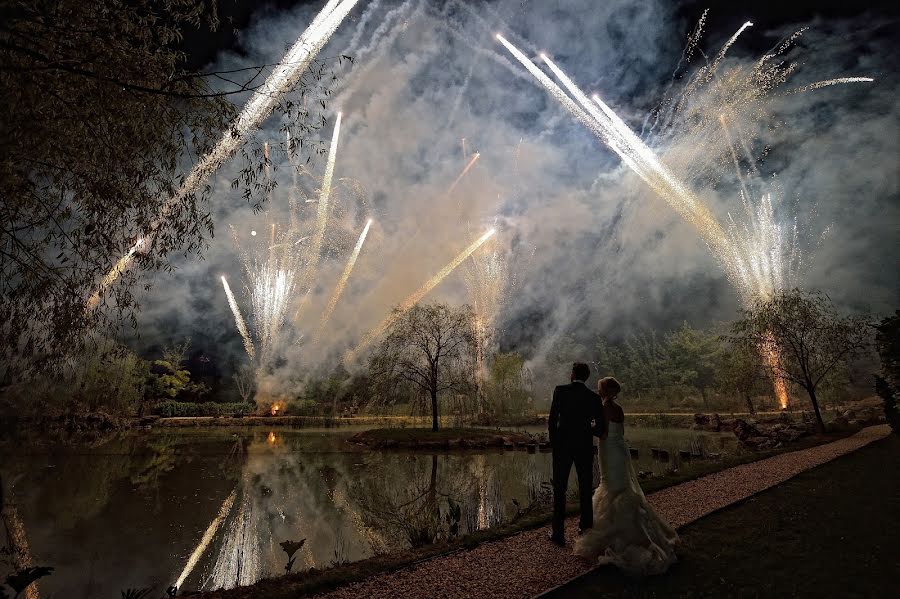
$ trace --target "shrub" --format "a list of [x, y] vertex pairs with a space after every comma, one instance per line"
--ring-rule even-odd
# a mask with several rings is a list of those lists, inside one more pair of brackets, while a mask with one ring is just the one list
[[184, 417], [207, 416], [234, 416], [253, 415], [256, 410], [255, 404], [242, 402], [226, 403], [205, 402], [201, 403], [170, 401], [165, 401], [155, 407], [154, 412], [161, 417]]

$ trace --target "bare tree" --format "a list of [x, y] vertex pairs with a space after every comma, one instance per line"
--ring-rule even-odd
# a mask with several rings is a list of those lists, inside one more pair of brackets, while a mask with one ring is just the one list
[[191, 339], [187, 338], [181, 343], [175, 343], [165, 346], [162, 351], [162, 360], [168, 362], [175, 369], [179, 369], [186, 361], [190, 347]]
[[445, 304], [416, 305], [404, 314], [398, 314], [386, 337], [379, 345], [370, 359], [370, 372], [375, 379], [404, 381], [428, 394], [431, 403], [432, 431], [438, 431], [439, 424], [438, 395], [447, 391], [466, 392], [472, 389], [472, 381], [475, 340], [473, 312], [469, 306], [454, 309]]
[[255, 392], [256, 375], [252, 366], [245, 364], [238, 368], [233, 375], [234, 382], [241, 397], [244, 402], [250, 402]]
[[796, 289], [780, 292], [768, 300], [758, 300], [751, 308], [744, 311], [744, 318], [733, 324], [731, 340], [745, 348], [757, 350], [777, 348], [780, 357], [770, 366], [772, 376], [800, 386], [808, 393], [819, 430], [825, 431], [816, 393], [822, 383], [842, 365], [863, 353], [871, 342], [870, 326], [865, 319], [839, 315], [828, 297], [819, 292], [808, 293]]

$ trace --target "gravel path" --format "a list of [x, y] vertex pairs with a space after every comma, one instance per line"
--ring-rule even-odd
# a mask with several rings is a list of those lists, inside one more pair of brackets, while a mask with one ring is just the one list
[[[328, 599], [386, 598], [456, 598], [521, 599], [535, 596], [590, 570], [594, 564], [573, 556], [569, 548], [559, 548], [547, 541], [549, 526], [478, 546], [474, 549], [431, 560], [390, 573], [375, 576], [319, 596]], [[779, 455], [712, 474], [653, 493], [648, 498], [659, 514], [678, 528], [722, 508], [781, 483], [802, 472], [854, 451], [889, 434], [889, 426], [882, 425], [864, 429], [853, 436], [820, 446]], [[567, 521], [567, 538], [574, 538], [575, 520]]]

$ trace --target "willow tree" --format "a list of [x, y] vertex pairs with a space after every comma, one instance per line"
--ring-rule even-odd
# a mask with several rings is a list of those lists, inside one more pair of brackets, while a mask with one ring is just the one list
[[370, 375], [377, 380], [389, 380], [405, 382], [428, 396], [432, 415], [432, 430], [437, 431], [439, 427], [439, 415], [438, 396], [446, 392], [470, 392], [473, 388], [473, 366], [475, 346], [474, 314], [469, 306], [453, 308], [445, 304], [436, 303], [415, 306], [404, 313], [396, 311], [394, 320], [385, 337], [370, 357], [369, 367]]
[[780, 292], [768, 300], [760, 299], [743, 312], [744, 317], [733, 325], [731, 340], [748, 350], [776, 347], [780, 350], [779, 359], [770, 365], [770, 375], [799, 386], [807, 392], [820, 431], [824, 431], [824, 424], [818, 402], [817, 392], [824, 383], [849, 361], [861, 355], [871, 343], [870, 326], [864, 318], [840, 315], [828, 297], [818, 292], [805, 292], [796, 289]]
[[[87, 339], [85, 333], [112, 324], [133, 321], [137, 306], [133, 290], [141, 272], [170, 269], [167, 256], [173, 252], [200, 255], [213, 232], [208, 186], [182, 196], [159, 222], [160, 209], [180, 186], [191, 163], [210, 149], [229, 128], [237, 109], [230, 96], [242, 101], [264, 81], [266, 67], [204, 73], [191, 70], [180, 46], [187, 28], [218, 26], [215, 5], [201, 0], [33, 0], [0, 5], [0, 104], [4, 108], [0, 143], [0, 332], [1, 380], [19, 380], [34, 364], [50, 367], [64, 364]], [[317, 100], [326, 95], [323, 68], [311, 68], [292, 91], [314, 101], [302, 103], [283, 98], [279, 106], [295, 147], [323, 121]], [[152, 247], [141, 246], [134, 265], [107, 293], [108, 305], [85, 311], [85, 303], [105, 274], [144, 235], [152, 231]], [[259, 178], [264, 159], [258, 143], [242, 149], [244, 166], [232, 184], [254, 200], [266, 197]]]

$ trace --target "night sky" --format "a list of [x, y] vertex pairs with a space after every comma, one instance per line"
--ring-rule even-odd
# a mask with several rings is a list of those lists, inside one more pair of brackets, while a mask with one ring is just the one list
[[[788, 24], [809, 22], [815, 19], [829, 20], [854, 18], [866, 14], [895, 15], [900, 14], [900, 3], [887, 1], [867, 2], [852, 2], [833, 0], [826, 0], [814, 2], [775, 0], [761, 0], [753, 2], [726, 0], [677, 2], [677, 14], [687, 23], [694, 23], [704, 9], [708, 8], [717, 28], [721, 27], [720, 33], [731, 32], [749, 19], [760, 29], [780, 27]], [[246, 28], [253, 19], [268, 13], [276, 13], [300, 6], [319, 8], [323, 1], [292, 0], [271, 0], [263, 1], [241, 0], [219, 0], [218, 7], [220, 26], [213, 32], [207, 27], [186, 30], [183, 47], [189, 56], [189, 68], [201, 68], [213, 61], [222, 50], [242, 51], [237, 33]], [[741, 40], [747, 47], [756, 51], [764, 51], [768, 46], [762, 41], [754, 44], [754, 40]], [[564, 0], [535, 0], [548, 4], [552, 2], [563, 8], [566, 4]], [[883, 30], [885, 36], [898, 34], [895, 27]], [[529, 2], [523, 0], [522, 5], [527, 9]]]

